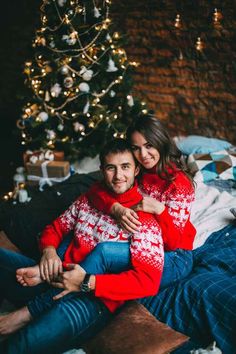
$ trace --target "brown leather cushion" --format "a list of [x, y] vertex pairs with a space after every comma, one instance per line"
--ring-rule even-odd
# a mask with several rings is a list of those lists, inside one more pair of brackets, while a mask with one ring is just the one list
[[147, 311], [145, 307], [138, 303], [134, 302], [129, 302], [121, 312], [114, 318], [110, 324], [88, 343], [83, 347], [87, 354], [158, 354], [169, 353], [187, 341], [188, 337], [172, 329], [163, 323], [159, 322], [156, 318]]

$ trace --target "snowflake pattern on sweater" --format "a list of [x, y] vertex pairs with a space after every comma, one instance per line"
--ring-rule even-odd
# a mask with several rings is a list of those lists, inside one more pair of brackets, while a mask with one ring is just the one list
[[105, 215], [90, 205], [86, 197], [82, 196], [68, 209], [59, 217], [58, 222], [62, 231], [63, 235], [74, 229], [74, 233], [75, 243], [81, 247], [84, 245], [88, 249], [92, 250], [99, 242], [109, 241], [130, 242], [131, 244], [130, 248], [132, 257], [141, 261], [147, 263], [156, 268], [161, 269], [163, 262], [163, 244], [160, 227], [159, 226], [152, 215], [144, 213], [140, 213], [141, 217], [142, 225], [137, 233], [132, 234], [122, 229], [112, 217], [108, 215]]
[[[148, 213], [139, 212], [139, 219], [142, 224], [138, 232], [132, 234], [122, 229], [112, 217], [104, 214], [100, 211], [94, 208], [88, 200], [87, 196], [83, 195], [78, 198], [69, 208], [50, 225], [46, 226], [42, 234], [40, 241], [40, 248], [43, 249], [49, 246], [53, 246], [57, 248], [66, 234], [73, 229], [74, 236], [65, 253], [64, 258], [64, 263], [78, 263], [84, 259], [98, 243], [106, 241], [111, 242], [130, 242], [130, 247], [132, 268], [119, 274], [104, 274], [96, 275], [96, 284], [95, 295], [101, 299], [112, 312], [126, 300], [135, 299], [156, 294], [160, 284], [164, 260], [164, 251], [161, 230], [154, 216]], [[128, 194], [134, 196], [133, 201], [135, 205], [141, 197], [136, 186], [131, 189]]]

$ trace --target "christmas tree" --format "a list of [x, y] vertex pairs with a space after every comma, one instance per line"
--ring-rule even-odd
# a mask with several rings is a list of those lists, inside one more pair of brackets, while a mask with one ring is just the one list
[[120, 33], [115, 31], [109, 12], [111, 0], [44, 0], [40, 9], [42, 26], [36, 33], [33, 45], [35, 53], [34, 59], [25, 63], [26, 81], [32, 91], [30, 99], [25, 103], [22, 116], [17, 123], [21, 133], [23, 145], [32, 148], [44, 148], [64, 150], [69, 158], [87, 155], [93, 156], [97, 154], [105, 141], [113, 137], [124, 137], [128, 125], [140, 113], [147, 113], [146, 103], [132, 97], [132, 72], [137, 63], [128, 61], [124, 48], [124, 40]]

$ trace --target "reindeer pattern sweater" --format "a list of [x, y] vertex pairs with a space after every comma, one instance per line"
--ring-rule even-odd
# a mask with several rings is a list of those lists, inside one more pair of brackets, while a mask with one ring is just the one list
[[[82, 195], [60, 216], [50, 225], [46, 226], [41, 236], [40, 245], [41, 250], [49, 246], [58, 247], [64, 237], [69, 231], [74, 230], [74, 236], [65, 253], [64, 258], [64, 263], [78, 263], [86, 257], [98, 243], [106, 241], [130, 242], [132, 268], [119, 274], [104, 274], [96, 275], [96, 283], [95, 296], [99, 297], [112, 312], [127, 300], [139, 298], [156, 294], [160, 284], [162, 274], [164, 258], [163, 243], [160, 227], [152, 214], [139, 212], [139, 217], [142, 224], [138, 233], [132, 234], [122, 229], [112, 217], [94, 208], [88, 200], [87, 195]], [[142, 197], [136, 185], [121, 196], [114, 193], [108, 192], [109, 197], [117, 201], [125, 206], [130, 207], [140, 201]]]
[[[181, 171], [174, 168], [171, 172], [175, 178], [171, 183], [161, 178], [153, 171], [148, 171], [141, 176], [139, 183], [139, 189], [142, 195], [147, 195], [161, 202], [166, 206], [164, 210], [160, 215], [155, 214], [155, 217], [161, 228], [165, 251], [174, 250], [178, 248], [189, 250], [193, 249], [193, 243], [196, 231], [190, 220], [190, 214], [191, 206], [194, 200], [194, 188], [185, 174]], [[117, 201], [110, 196], [100, 182], [98, 182], [91, 187], [87, 194], [90, 201], [94, 206], [109, 215], [112, 205]]]

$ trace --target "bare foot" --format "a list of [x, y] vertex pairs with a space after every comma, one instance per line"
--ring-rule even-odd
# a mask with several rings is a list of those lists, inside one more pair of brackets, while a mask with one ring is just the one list
[[35, 286], [43, 282], [43, 281], [40, 276], [40, 272], [39, 267], [38, 265], [34, 266], [25, 268], [21, 268], [17, 269], [16, 274], [16, 278], [19, 283], [23, 286]]
[[0, 335], [4, 335], [4, 336], [12, 333], [16, 331], [24, 326], [29, 322], [30, 322], [32, 318], [29, 311], [27, 307], [24, 307], [19, 310], [13, 312], [6, 315], [0, 316]]

